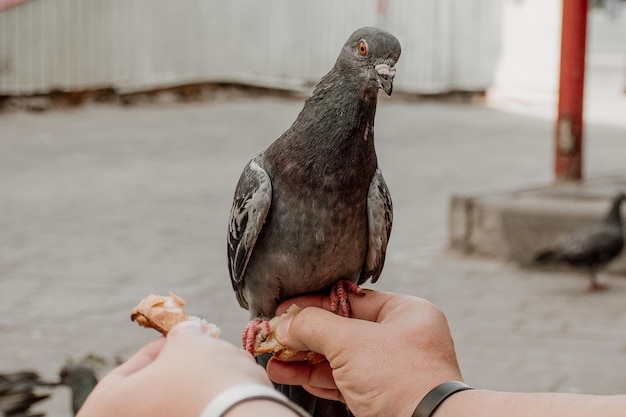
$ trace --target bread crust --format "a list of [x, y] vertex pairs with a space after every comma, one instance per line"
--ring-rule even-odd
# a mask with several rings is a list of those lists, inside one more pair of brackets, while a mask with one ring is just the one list
[[184, 311], [185, 302], [182, 298], [170, 292], [168, 296], [151, 294], [144, 298], [139, 303], [131, 312], [131, 320], [136, 322], [143, 327], [152, 328], [160, 332], [163, 336], [167, 336], [170, 330], [176, 325], [186, 320], [191, 320], [198, 321], [205, 325], [209, 334], [214, 337], [218, 337], [220, 332], [219, 328], [213, 324], [207, 322], [200, 317], [189, 315]]

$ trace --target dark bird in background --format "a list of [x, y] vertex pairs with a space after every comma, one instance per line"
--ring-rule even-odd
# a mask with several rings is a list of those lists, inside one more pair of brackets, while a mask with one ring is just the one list
[[[227, 244], [230, 278], [239, 304], [250, 312], [251, 322], [244, 333], [245, 349], [251, 350], [255, 335], [265, 329], [263, 322], [273, 317], [278, 303], [285, 299], [303, 294], [330, 290], [335, 309], [349, 315], [345, 290], [359, 291], [359, 286], [369, 279], [374, 283], [381, 274], [392, 223], [392, 205], [390, 195], [378, 165], [374, 144], [374, 122], [379, 88], [391, 96], [395, 69], [401, 50], [398, 40], [386, 31], [366, 26], [354, 32], [345, 43], [333, 68], [321, 79], [292, 126], [264, 151], [256, 155], [244, 169], [236, 188], [230, 215]], [[299, 387], [278, 387], [315, 416], [350, 416], [344, 404], [315, 398]], [[259, 356], [260, 362], [268, 360]]]
[[543, 264], [566, 264], [579, 269], [588, 271], [590, 280], [590, 290], [605, 289], [604, 285], [597, 282], [597, 273], [620, 254], [624, 246], [624, 237], [620, 211], [621, 204], [625, 198], [624, 192], [614, 197], [610, 210], [603, 220], [583, 226], [564, 238], [558, 245], [542, 251], [535, 256], [536, 262]]
[[18, 372], [0, 374], [0, 411], [7, 417], [36, 417], [43, 416], [43, 414], [33, 412], [29, 409], [35, 404], [50, 397], [50, 392], [42, 393], [40, 392], [55, 386], [57, 384], [43, 381], [37, 373], [30, 371], [20, 371]]
[[40, 412], [33, 412], [30, 407], [50, 397], [53, 389], [62, 386], [70, 387], [72, 394], [72, 408], [75, 415], [98, 382], [94, 366], [103, 366], [102, 360], [94, 355], [88, 355], [79, 362], [68, 361], [59, 372], [60, 381], [56, 382], [45, 381], [34, 371], [22, 371], [0, 374], [0, 411], [4, 417], [42, 417], [46, 414]]
[[60, 379], [60, 384], [64, 385], [70, 388], [72, 393], [72, 409], [75, 416], [91, 392], [98, 382], [98, 380], [93, 369], [86, 365], [70, 363], [64, 366], [59, 373]]
[[119, 358], [115, 358], [111, 361], [97, 354], [90, 353], [79, 359], [67, 358], [59, 373], [60, 380], [58, 385], [68, 387], [71, 391], [71, 404], [74, 415], [76, 414], [98, 382], [97, 374], [105, 368], [109, 368], [112, 364], [116, 366], [124, 362]]

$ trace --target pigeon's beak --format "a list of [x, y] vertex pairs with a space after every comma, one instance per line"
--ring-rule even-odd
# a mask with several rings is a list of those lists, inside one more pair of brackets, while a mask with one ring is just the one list
[[388, 64], [383, 63], [375, 66], [375, 69], [378, 75], [378, 88], [383, 90], [389, 96], [391, 96], [393, 89], [393, 78], [394, 80], [396, 70], [395, 67]]

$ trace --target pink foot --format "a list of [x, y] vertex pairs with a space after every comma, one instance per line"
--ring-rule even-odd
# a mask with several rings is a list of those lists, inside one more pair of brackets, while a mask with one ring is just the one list
[[358, 295], [362, 294], [362, 289], [354, 282], [347, 280], [339, 280], [331, 288], [330, 298], [331, 300], [331, 311], [338, 313], [340, 308], [343, 316], [348, 318], [351, 316], [350, 311], [350, 306], [348, 300], [347, 292], [351, 292]]
[[259, 332], [265, 340], [269, 335], [270, 331], [268, 322], [258, 318], [249, 322], [244, 329], [242, 335], [242, 343], [243, 349], [250, 353], [250, 354], [254, 355], [254, 349], [256, 337]]

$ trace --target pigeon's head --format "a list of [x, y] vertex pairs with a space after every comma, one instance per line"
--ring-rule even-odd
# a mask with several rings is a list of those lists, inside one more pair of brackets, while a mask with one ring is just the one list
[[395, 66], [401, 54], [401, 47], [397, 38], [384, 30], [373, 27], [364, 27], [355, 31], [346, 42], [338, 59], [337, 65], [350, 67], [359, 76], [372, 87], [382, 89], [390, 96], [393, 89], [393, 81], [396, 71]]

